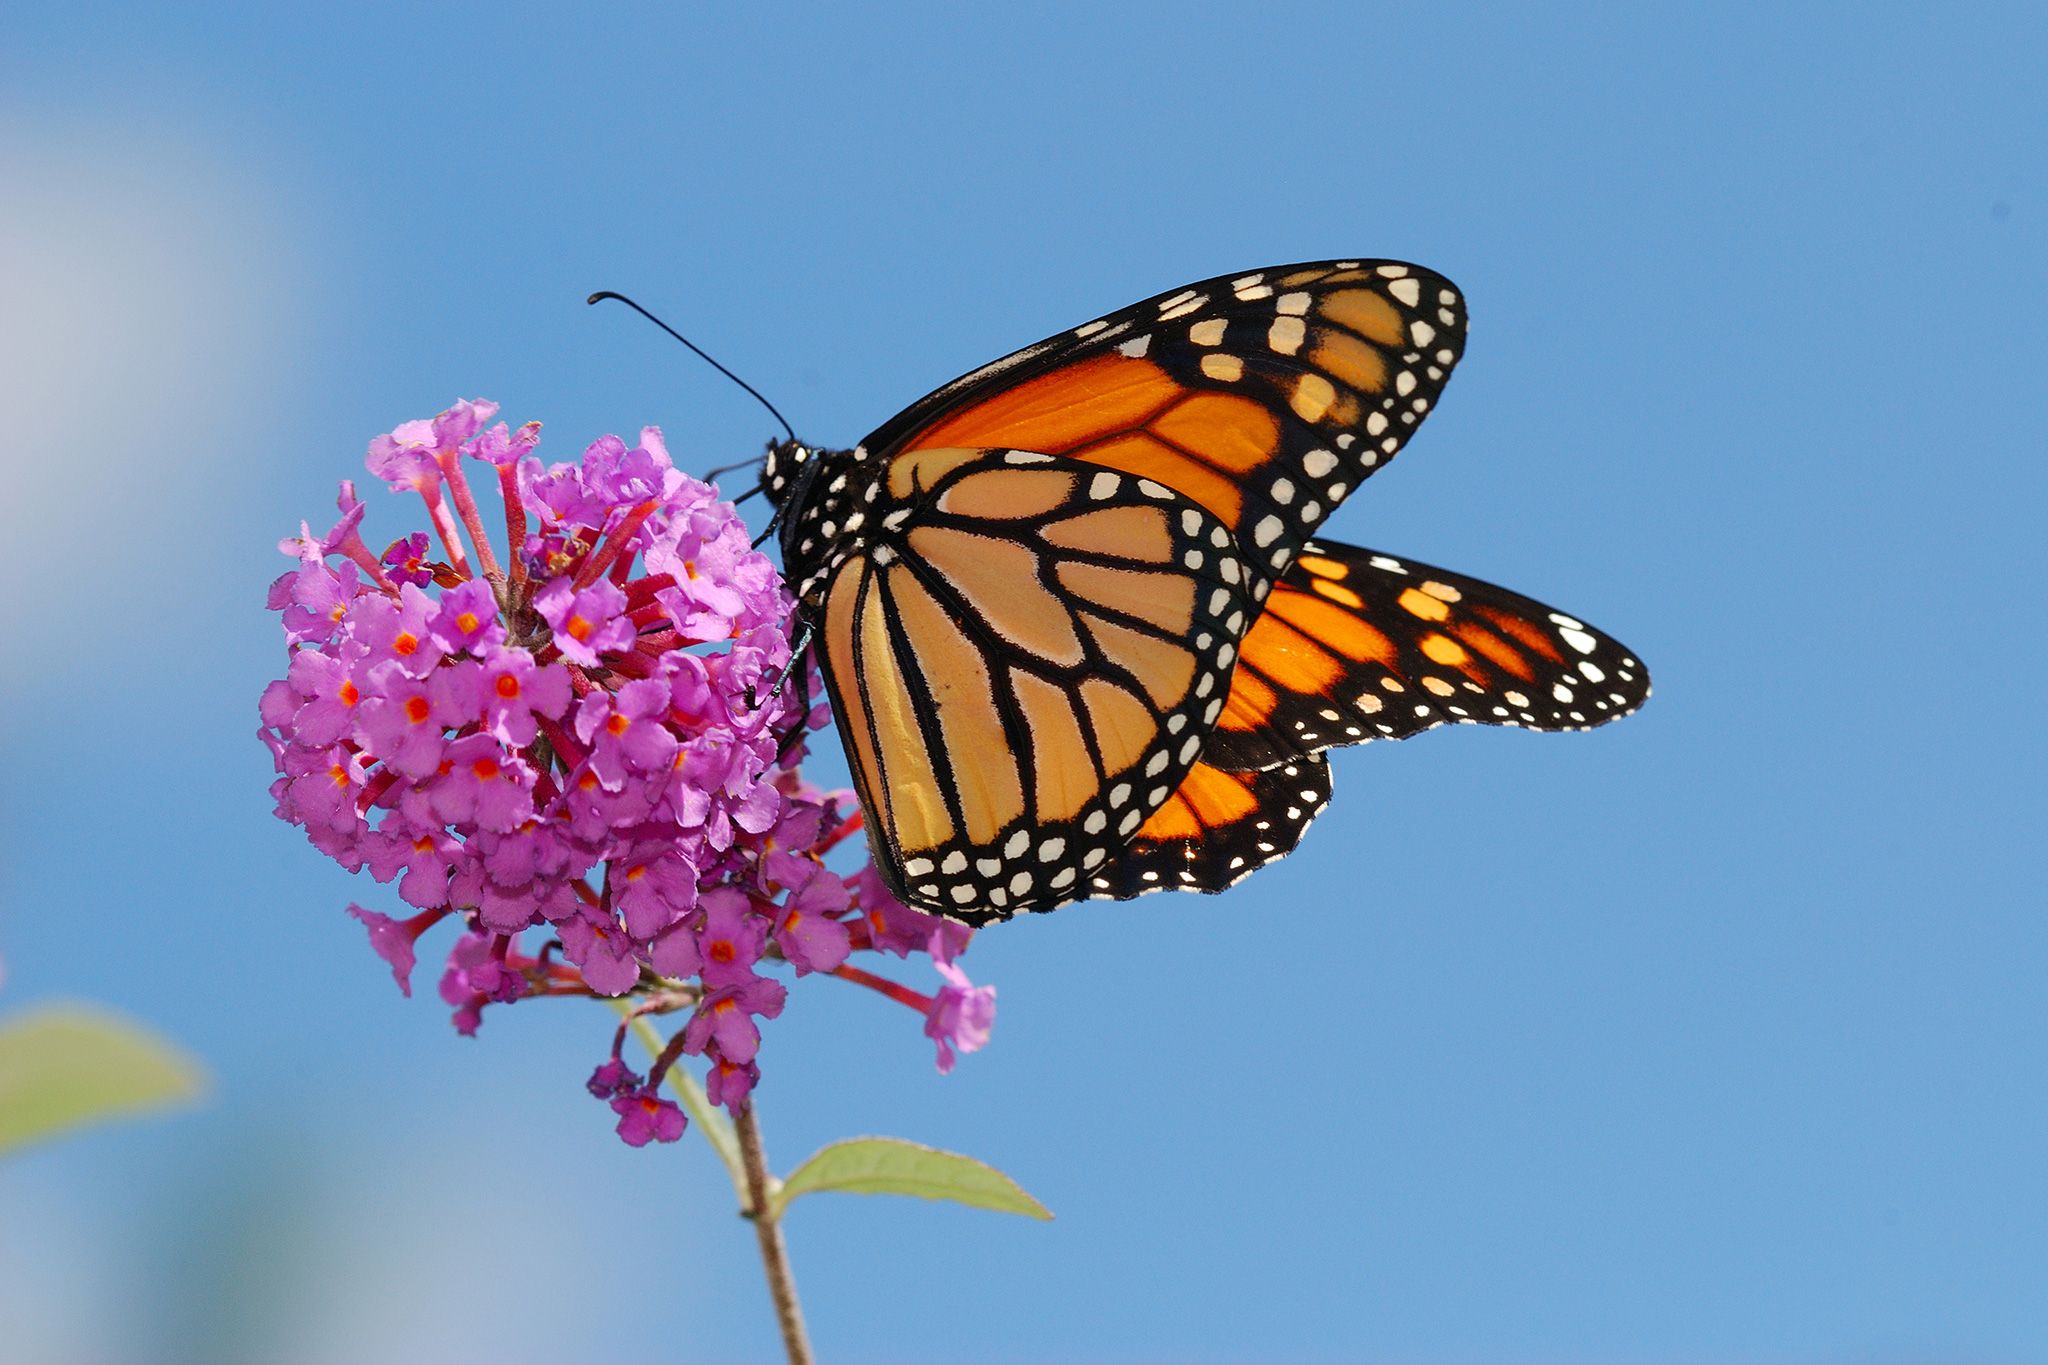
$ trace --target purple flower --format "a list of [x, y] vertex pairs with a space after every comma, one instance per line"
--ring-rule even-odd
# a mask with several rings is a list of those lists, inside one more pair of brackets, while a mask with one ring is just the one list
[[444, 647], [429, 627], [438, 607], [416, 584], [403, 585], [399, 601], [395, 605], [387, 598], [375, 596], [366, 597], [353, 615], [354, 639], [367, 647], [372, 660], [391, 660], [411, 678], [429, 677], [445, 652]]
[[593, 1097], [606, 1100], [637, 1090], [644, 1084], [643, 1079], [623, 1063], [619, 1057], [613, 1056], [597, 1068], [586, 1083], [587, 1088]]
[[362, 591], [355, 566], [346, 563], [337, 570], [318, 560], [303, 563], [298, 572], [289, 576], [289, 605], [284, 608], [284, 627], [289, 644], [325, 644], [347, 617], [349, 608]]
[[614, 902], [622, 914], [629, 933], [637, 940], [652, 941], [698, 902], [697, 870], [684, 858], [673, 852], [663, 852], [623, 864], [615, 859], [611, 865]]
[[626, 598], [617, 586], [603, 579], [582, 590], [575, 589], [567, 577], [554, 579], [534, 597], [534, 606], [554, 633], [554, 641], [564, 658], [587, 667], [598, 667], [600, 652], [630, 648], [636, 638], [633, 625], [622, 617]]
[[544, 528], [557, 533], [571, 533], [580, 528], [598, 526], [603, 520], [604, 504], [586, 485], [580, 465], [557, 464], [543, 472], [537, 460], [527, 459], [518, 464], [518, 487], [523, 507], [537, 517]]
[[486, 647], [500, 644], [505, 638], [494, 593], [489, 583], [474, 578], [443, 593], [432, 627], [433, 636], [446, 651], [481, 654]]
[[670, 688], [664, 681], [650, 677], [629, 682], [614, 697], [598, 692], [589, 693], [578, 710], [575, 725], [577, 737], [590, 747], [590, 763], [605, 786], [616, 791], [632, 776], [666, 775], [673, 766], [680, 742], [666, 726]]
[[467, 454], [505, 470], [514, 469], [538, 443], [541, 426], [540, 422], [528, 422], [513, 433], [508, 433], [507, 425], [501, 422], [476, 435], [464, 448]]
[[706, 1094], [711, 1103], [721, 1105], [736, 1115], [746, 1104], [748, 1097], [759, 1081], [760, 1073], [758, 1065], [754, 1062], [736, 1063], [721, 1058], [713, 1063], [706, 1077]]
[[483, 722], [493, 735], [517, 749], [533, 744], [537, 731], [535, 716], [558, 719], [569, 709], [571, 686], [566, 672], [558, 665], [539, 665], [529, 651], [493, 645], [484, 650], [478, 675], [479, 695]]
[[924, 1032], [937, 1043], [937, 1069], [943, 1074], [951, 1071], [956, 1063], [955, 1049], [962, 1053], [973, 1052], [986, 1045], [990, 1037], [995, 1015], [995, 987], [976, 987], [956, 965], [943, 961], [935, 964], [947, 983], [939, 992], [927, 1017]]
[[886, 889], [872, 864], [863, 867], [849, 883], [860, 906], [872, 946], [904, 958], [912, 951], [929, 950], [937, 961], [950, 962], [964, 950], [973, 932], [969, 927], [909, 908]]
[[439, 769], [444, 755], [444, 732], [450, 722], [447, 708], [435, 705], [427, 684], [405, 673], [395, 661], [386, 661], [369, 670], [364, 699], [358, 708], [354, 734], [368, 752], [398, 772], [417, 781], [432, 777]]
[[490, 399], [457, 400], [451, 408], [438, 415], [432, 422], [433, 439], [437, 452], [445, 454], [453, 453], [478, 432], [499, 410], [499, 405]]
[[403, 423], [388, 434], [373, 438], [368, 447], [365, 464], [371, 474], [385, 481], [393, 492], [415, 491], [431, 495], [437, 494], [441, 476], [435, 456], [437, 448], [433, 423], [424, 419]]
[[628, 506], [660, 499], [667, 494], [673, 468], [659, 428], [650, 426], [643, 429], [640, 446], [628, 450], [617, 436], [603, 436], [586, 450], [583, 461], [585, 486], [598, 497], [612, 506]]
[[697, 935], [703, 977], [708, 985], [747, 983], [758, 979], [753, 971], [767, 939], [767, 927], [761, 917], [752, 913], [750, 897], [736, 888], [720, 887], [703, 893], [701, 900], [705, 912], [702, 926]]
[[788, 993], [780, 983], [766, 977], [755, 977], [745, 983], [720, 987], [707, 996], [685, 1028], [685, 1051], [698, 1055], [714, 1044], [719, 1057], [738, 1063], [752, 1062], [757, 1052], [761, 1036], [752, 1016], [775, 1017], [780, 1014]]
[[778, 946], [800, 975], [811, 972], [829, 972], [843, 964], [852, 951], [849, 930], [834, 917], [844, 912], [851, 902], [842, 879], [814, 862], [811, 874], [777, 912], [774, 934]]
[[605, 996], [621, 996], [638, 982], [641, 968], [634, 956], [632, 942], [623, 929], [608, 916], [587, 908], [583, 913], [565, 920], [557, 926], [567, 957], [579, 966], [585, 981], [591, 989]]
[[340, 659], [318, 650], [301, 649], [294, 652], [287, 674], [287, 683], [300, 704], [289, 720], [298, 743], [323, 746], [337, 742], [352, 733], [362, 693], [351, 675], [353, 670]]
[[513, 755], [493, 736], [473, 733], [445, 747], [447, 767], [432, 786], [432, 809], [447, 824], [470, 824], [481, 830], [504, 832], [517, 828], [533, 815], [531, 790], [536, 776], [524, 761]]
[[390, 543], [379, 559], [388, 578], [398, 584], [424, 586], [433, 582], [434, 574], [425, 561], [430, 549], [428, 538], [424, 532], [416, 532]]
[[652, 1084], [642, 1089], [613, 1099], [610, 1104], [620, 1118], [616, 1131], [619, 1137], [632, 1147], [643, 1147], [650, 1141], [673, 1142], [680, 1138], [687, 1125], [687, 1119], [676, 1104], [660, 1097]]
[[389, 965], [402, 993], [407, 997], [411, 996], [410, 974], [415, 964], [415, 942], [425, 927], [440, 918], [439, 914], [416, 917], [412, 920], [401, 922], [351, 903], [347, 912], [368, 928], [373, 951]]

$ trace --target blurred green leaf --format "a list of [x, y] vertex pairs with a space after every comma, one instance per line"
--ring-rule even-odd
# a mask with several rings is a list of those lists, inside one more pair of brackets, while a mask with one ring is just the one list
[[146, 1029], [99, 1008], [83, 1005], [62, 1005], [39, 1008], [0, 1025], [0, 1155], [79, 1126], [174, 1106], [195, 1099], [205, 1087], [205, 1074], [196, 1060]]
[[833, 1190], [865, 1194], [895, 1194], [956, 1201], [967, 1205], [1048, 1220], [1054, 1215], [1006, 1174], [973, 1158], [895, 1138], [869, 1137], [839, 1141], [826, 1146], [795, 1169], [772, 1196], [773, 1212], [779, 1217], [792, 1199], [807, 1192]]

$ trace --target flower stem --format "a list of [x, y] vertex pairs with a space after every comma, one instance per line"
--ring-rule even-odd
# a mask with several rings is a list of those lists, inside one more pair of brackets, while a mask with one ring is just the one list
[[772, 1206], [770, 1181], [753, 1105], [749, 1104], [734, 1120], [746, 1174], [749, 1208], [743, 1212], [755, 1225], [766, 1274], [790, 1365], [811, 1365], [813, 1357], [777, 1215]]

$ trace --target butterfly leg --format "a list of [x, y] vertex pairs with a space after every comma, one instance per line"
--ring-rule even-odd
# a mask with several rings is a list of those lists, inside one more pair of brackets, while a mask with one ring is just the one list
[[797, 687], [796, 697], [798, 704], [793, 718], [780, 738], [778, 746], [778, 762], [783, 762], [802, 741], [807, 731], [809, 714], [811, 709], [810, 670], [807, 660], [807, 652], [813, 637], [812, 626], [803, 622], [792, 635], [790, 662], [777, 679], [769, 695], [771, 701], [780, 694], [794, 673]]

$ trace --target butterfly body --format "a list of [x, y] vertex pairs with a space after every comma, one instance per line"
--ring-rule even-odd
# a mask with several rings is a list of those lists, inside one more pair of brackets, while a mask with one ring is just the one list
[[882, 875], [910, 904], [975, 923], [1094, 896], [1126, 897], [1160, 889], [1218, 890], [1292, 849], [1329, 795], [1325, 749], [1461, 721], [1558, 729], [1593, 726], [1641, 704], [1648, 676], [1619, 645], [1573, 618], [1476, 579], [1312, 538], [1330, 511], [1402, 445], [1434, 404], [1463, 346], [1462, 301], [1445, 279], [1407, 263], [1363, 261], [1281, 267], [1199, 283], [1065, 332], [941, 387], [847, 452], [773, 446], [762, 482], [778, 513], [785, 570], [816, 646]]

